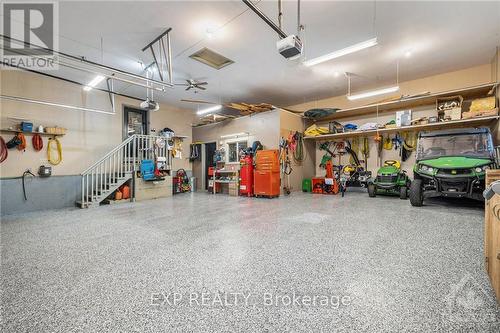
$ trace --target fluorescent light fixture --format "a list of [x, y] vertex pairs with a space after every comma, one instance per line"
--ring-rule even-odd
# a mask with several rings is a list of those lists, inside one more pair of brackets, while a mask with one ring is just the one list
[[215, 105], [211, 107], [210, 107], [197, 111], [197, 115], [202, 115], [214, 112], [220, 110], [222, 107], [222, 105]]
[[89, 91], [94, 87], [99, 84], [99, 83], [105, 79], [105, 77], [101, 75], [98, 75], [93, 79], [83, 88], [85, 91]]
[[229, 138], [233, 137], [246, 136], [250, 134], [247, 132], [239, 132], [241, 133], [236, 133], [224, 135], [223, 135], [219, 138]]
[[352, 101], [352, 100], [356, 100], [374, 96], [390, 93], [395, 92], [399, 90], [399, 86], [395, 86], [391, 87], [360, 93], [352, 95], [348, 95], [347, 98]]
[[377, 37], [369, 40], [352, 45], [340, 50], [335, 51], [333, 52], [319, 57], [304, 61], [304, 65], [310, 67], [329, 60], [341, 57], [348, 54], [354, 53], [361, 50], [377, 45]]

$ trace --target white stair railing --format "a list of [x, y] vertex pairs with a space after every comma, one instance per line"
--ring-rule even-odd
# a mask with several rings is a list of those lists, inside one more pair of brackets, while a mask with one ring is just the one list
[[81, 173], [81, 208], [88, 207], [93, 204], [98, 204], [113, 192], [116, 186], [119, 186], [132, 177], [133, 173], [138, 170], [141, 160], [148, 159], [152, 160], [156, 157], [166, 157], [167, 169], [171, 170], [171, 155], [167, 145], [157, 145], [158, 139], [165, 140], [165, 137], [150, 135], [139, 135], [137, 134], [129, 137], [92, 165]]

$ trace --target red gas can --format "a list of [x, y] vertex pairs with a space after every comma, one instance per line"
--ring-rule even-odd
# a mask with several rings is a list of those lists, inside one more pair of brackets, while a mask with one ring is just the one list
[[253, 164], [253, 157], [250, 155], [245, 155], [240, 161], [240, 195], [245, 195], [249, 197], [254, 196], [253, 187], [253, 173], [254, 169]]

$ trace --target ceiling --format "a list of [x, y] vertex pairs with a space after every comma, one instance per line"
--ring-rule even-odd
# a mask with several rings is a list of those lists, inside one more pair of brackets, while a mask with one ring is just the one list
[[[175, 83], [190, 78], [208, 80], [208, 91], [195, 93], [179, 87], [155, 95], [155, 99], [183, 108], [197, 109], [197, 105], [179, 101], [184, 98], [221, 102], [265, 102], [285, 106], [345, 93], [348, 86], [343, 72], [351, 72], [360, 75], [352, 80], [353, 92], [396, 82], [396, 62], [400, 61], [400, 82], [486, 63], [492, 59], [496, 46], [500, 44], [500, 2], [434, 2], [412, 2], [308, 1], [302, 0], [301, 22], [305, 27], [302, 37], [305, 45], [305, 58], [313, 58], [374, 37], [378, 38], [379, 44], [371, 48], [308, 68], [297, 61], [287, 61], [276, 50], [277, 34], [241, 1], [137, 1], [129, 2], [115, 1], [59, 2], [59, 47], [61, 51], [136, 73], [141, 73], [140, 61], [148, 65], [152, 60], [151, 54], [140, 50], [168, 27], [172, 28], [173, 60]], [[217, 70], [190, 59], [189, 55], [205, 46], [233, 60], [234, 64]], [[296, 33], [297, 1], [284, 1], [284, 30], [289, 34]], [[275, 21], [277, 16], [277, 1], [260, 1], [257, 6]], [[145, 89], [139, 87], [118, 85], [120, 92], [145, 98]], [[75, 73], [61, 70], [59, 75], [85, 83], [91, 80], [91, 76], [81, 77]], [[207, 37], [207, 29], [217, 30], [211, 38]], [[412, 57], [404, 57], [406, 50], [411, 50]]]

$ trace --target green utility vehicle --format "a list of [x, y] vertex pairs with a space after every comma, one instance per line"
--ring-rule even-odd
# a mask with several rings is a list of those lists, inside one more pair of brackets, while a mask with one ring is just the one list
[[409, 178], [404, 170], [401, 170], [400, 162], [395, 160], [388, 160], [384, 162], [384, 166], [377, 171], [377, 175], [375, 179], [371, 178], [368, 181], [368, 193], [370, 197], [374, 197], [378, 194], [391, 195], [398, 195], [402, 199], [407, 199], [407, 195], [410, 184]]
[[496, 166], [495, 154], [491, 134], [489, 128], [467, 128], [432, 132], [419, 134], [417, 146], [416, 161], [414, 168], [414, 178], [410, 187], [410, 201], [413, 206], [422, 206], [424, 198], [439, 196], [452, 197], [464, 197], [484, 201], [482, 193], [485, 188], [485, 171]]

